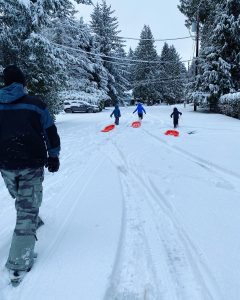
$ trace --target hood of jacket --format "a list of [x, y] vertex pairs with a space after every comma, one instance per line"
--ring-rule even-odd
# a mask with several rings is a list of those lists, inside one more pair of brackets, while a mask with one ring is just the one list
[[4, 104], [8, 104], [13, 102], [27, 94], [24, 89], [24, 87], [22, 84], [18, 83], [12, 83], [12, 84], [1, 89], [0, 90], [0, 103]]

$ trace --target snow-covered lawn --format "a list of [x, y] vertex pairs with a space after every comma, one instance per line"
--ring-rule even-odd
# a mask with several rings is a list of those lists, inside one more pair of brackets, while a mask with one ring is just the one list
[[129, 125], [137, 118], [132, 113], [134, 107], [121, 108], [122, 116], [119, 127], [108, 133], [99, 132], [106, 125], [111, 124], [110, 109], [97, 114], [62, 114], [56, 120], [62, 143], [61, 162], [61, 170], [55, 174], [46, 173], [44, 184], [44, 199], [40, 213], [46, 224], [39, 229], [37, 246], [38, 258], [34, 267], [17, 289], [8, 285], [8, 277], [4, 267], [7, 256], [15, 220], [14, 202], [8, 194], [2, 180], [0, 182], [0, 266], [1, 270], [0, 283], [0, 300], [176, 300], [240, 300], [240, 294], [240, 138], [240, 121], [222, 115], [197, 113], [192, 112], [192, 107], [178, 107], [183, 113], [179, 128], [180, 134], [178, 138], [163, 135], [165, 131], [172, 128], [172, 121], [169, 116], [172, 111], [170, 106], [147, 107], [141, 128], [134, 129]]

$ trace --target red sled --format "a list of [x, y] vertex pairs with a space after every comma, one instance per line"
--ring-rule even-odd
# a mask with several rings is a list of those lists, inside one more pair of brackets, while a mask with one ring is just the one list
[[177, 137], [179, 136], [179, 132], [175, 130], [167, 130], [165, 133], [165, 135], [171, 135]]
[[115, 127], [115, 125], [110, 125], [106, 126], [103, 130], [100, 131], [103, 132], [108, 132], [114, 129]]
[[139, 121], [135, 121], [132, 123], [132, 127], [135, 128], [139, 128], [141, 126], [141, 122]]

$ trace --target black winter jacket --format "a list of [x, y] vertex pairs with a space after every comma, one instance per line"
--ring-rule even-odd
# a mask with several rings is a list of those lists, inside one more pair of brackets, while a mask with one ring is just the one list
[[46, 106], [38, 97], [26, 95], [22, 84], [14, 83], [0, 90], [0, 169], [13, 170], [17, 169], [34, 168], [42, 167], [46, 164], [47, 156], [55, 157], [59, 155], [60, 149], [60, 139], [58, 135], [57, 130]]
[[178, 121], [176, 120], [178, 120], [180, 115], [181, 115], [183, 114], [179, 111], [177, 111], [179, 110], [175, 107], [172, 114], [170, 115], [171, 119], [173, 116], [174, 120]]

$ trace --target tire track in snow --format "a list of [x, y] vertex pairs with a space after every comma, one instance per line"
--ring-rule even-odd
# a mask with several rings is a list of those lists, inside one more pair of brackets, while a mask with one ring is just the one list
[[[104, 153], [110, 158], [119, 171], [119, 177], [121, 182], [123, 194], [125, 200], [124, 207], [125, 205], [122, 228], [122, 237], [121, 237], [115, 263], [110, 281], [110, 285], [107, 291], [104, 300], [142, 300], [161, 299], [159, 288], [159, 283], [156, 278], [154, 267], [150, 253], [148, 243], [143, 227], [143, 222], [139, 216], [138, 206], [136, 201], [137, 197], [136, 191], [132, 191], [129, 185], [129, 179], [131, 183], [131, 175], [125, 167], [125, 158], [115, 150], [115, 146], [111, 145], [104, 148]], [[107, 147], [109, 151], [105, 151]]]
[[[143, 189], [139, 192], [129, 186], [129, 182], [137, 187], [144, 186], [149, 177], [143, 177], [140, 168], [136, 174], [129, 165], [121, 152], [115, 142], [115, 152], [111, 149], [111, 157], [116, 156], [116, 151], [118, 157], [114, 163], [124, 175], [122, 178], [122, 185], [126, 187], [124, 194], [126, 201], [125, 207], [126, 213], [131, 215], [133, 219], [126, 219], [126, 224], [125, 235], [123, 239], [124, 244], [116, 259], [117, 263], [112, 275], [110, 288], [109, 288], [106, 299], [112, 299], [116, 300], [125, 299], [167, 299], [175, 300], [198, 299], [216, 299], [212, 292], [218, 295], [218, 299], [222, 299], [219, 295], [218, 289], [209, 271], [205, 268], [203, 277], [203, 268], [200, 268], [201, 263], [193, 263], [197, 257], [193, 250], [193, 243], [188, 239], [183, 240], [182, 228], [163, 206], [156, 205], [156, 196], [152, 184], [146, 185], [152, 187], [147, 189]], [[147, 286], [147, 279], [142, 277], [143, 269], [130, 267], [137, 264], [138, 254], [135, 258], [132, 254], [135, 247], [142, 247], [142, 261], [146, 261], [151, 262], [144, 266], [145, 273], [149, 273], [154, 280], [154, 285], [148, 286], [147, 294], [143, 291]], [[139, 290], [137, 291], [133, 284], [133, 278], [141, 278], [141, 284], [137, 286]], [[208, 287], [205, 281], [206, 274], [214, 282], [212, 286]], [[150, 240], [149, 235], [152, 236], [151, 232], [153, 232], [158, 241], [156, 246], [153, 237]], [[139, 194], [143, 194], [146, 196], [139, 199]], [[136, 235], [134, 231], [136, 228], [140, 234]], [[193, 285], [188, 287], [189, 281]], [[122, 166], [118, 165], [121, 160]], [[143, 210], [147, 215], [142, 214]], [[161, 258], [165, 255], [165, 259]], [[152, 294], [148, 294], [150, 290]]]
[[[207, 263], [199, 256], [199, 252], [183, 227], [179, 222], [173, 212], [172, 208], [167, 200], [160, 191], [156, 188], [154, 184], [151, 180], [149, 175], [145, 175], [149, 173], [147, 169], [146, 173], [142, 172], [135, 173], [136, 177], [140, 180], [142, 185], [145, 185], [147, 181], [146, 187], [152, 187], [146, 190], [152, 195], [146, 199], [151, 199], [155, 200], [156, 206], [153, 210], [156, 214], [157, 207], [166, 214], [173, 223], [176, 229], [179, 233], [179, 236], [189, 252], [190, 256], [189, 257], [192, 263], [194, 268], [199, 274], [204, 286], [208, 285], [209, 286], [208, 290], [211, 292], [212, 288], [215, 294], [217, 295], [212, 297], [210, 293], [209, 294], [210, 298], [206, 299], [223, 299], [223, 296], [221, 294], [220, 289], [215, 279], [208, 268]], [[193, 161], [191, 156], [189, 160], [187, 155], [182, 155], [180, 148], [176, 147], [176, 151], [174, 146], [168, 145], [169, 144], [160, 138], [160, 143], [163, 143], [166, 149], [170, 149], [177, 154], [179, 154], [186, 158], [191, 162], [195, 163], [201, 166], [200, 163]], [[210, 167], [204, 165], [205, 169], [213, 173], [219, 184], [219, 176], [215, 170]], [[219, 187], [222, 187], [228, 189], [233, 185], [225, 179], [221, 178], [224, 184]], [[201, 273], [205, 275], [208, 279], [205, 284], [201, 277]], [[148, 135], [154, 137], [155, 140], [159, 141], [159, 138], [147, 132]], [[237, 176], [231, 174], [233, 177], [238, 178]], [[220, 170], [221, 174], [225, 173]], [[229, 176], [231, 171], [229, 172], [230, 173], [226, 172]], [[197, 264], [199, 267], [195, 268]], [[132, 168], [132, 169], [134, 173], [134, 168]], [[157, 175], [154, 171], [154, 175]], [[180, 153], [177, 151], [180, 150]], [[220, 166], [219, 169], [222, 169]], [[215, 184], [215, 186], [219, 186]]]
[[[164, 299], [200, 299], [214, 299], [205, 284], [200, 273], [196, 267], [192, 265], [191, 254], [189, 250], [189, 245], [183, 243], [178, 231], [183, 226], [174, 226], [174, 216], [166, 213], [169, 209], [171, 212], [171, 208], [167, 202], [167, 201], [164, 202], [165, 206], [158, 206], [159, 193], [153, 193], [151, 182], [149, 180], [149, 176], [146, 175], [147, 172], [136, 172], [134, 167], [132, 169], [139, 186], [144, 187], [142, 191], [144, 201], [140, 202], [143, 204], [141, 211], [144, 215], [148, 211], [150, 212], [146, 215], [152, 215], [152, 220], [146, 229], [149, 233], [154, 232], [154, 236], [158, 241], [159, 245], [162, 245], [161, 250], [161, 255], [154, 249], [155, 245], [154, 241], [152, 242], [153, 248], [152, 250], [155, 255], [154, 261], [159, 263], [159, 277], [163, 283], [163, 288], [165, 291]], [[176, 291], [169, 295], [169, 289]], [[147, 217], [148, 221], [151, 218]], [[161, 271], [163, 267], [164, 272]]]
[[[199, 292], [194, 298], [191, 294], [192, 288], [188, 293], [185, 289], [186, 294], [183, 295], [182, 298], [177, 297], [176, 299], [217, 299], [224, 299], [221, 295], [220, 290], [206, 263], [200, 257], [199, 252], [192, 242], [182, 224], [177, 219], [172, 208], [169, 204], [167, 200], [155, 186], [150, 177], [143, 173], [138, 178], [141, 184], [145, 184], [146, 197], [147, 201], [156, 221], [165, 219], [169, 226], [163, 225], [163, 230], [158, 226], [160, 236], [164, 235], [164, 242], [163, 242], [170, 263], [170, 267], [173, 271], [172, 274], [178, 274], [178, 276], [183, 278], [180, 282], [178, 277], [175, 281], [179, 284], [180, 291], [183, 287], [182, 283], [186, 284], [191, 282], [196, 281], [194, 290]], [[191, 274], [189, 278], [184, 278], [185, 277], [184, 273]], [[185, 272], [187, 268], [189, 272]], [[170, 227], [174, 230], [169, 230]], [[172, 261], [174, 265], [171, 265]]]
[[[168, 202], [162, 197], [164, 205], [159, 207], [158, 199], [154, 193], [155, 190], [152, 182], [148, 181], [151, 188], [145, 191], [146, 199], [156, 199], [153, 201], [148, 201], [149, 206], [155, 219], [152, 223], [152, 231], [156, 231], [156, 236], [161, 237], [159, 239], [166, 254], [166, 261], [169, 261], [169, 265], [165, 265], [165, 276], [169, 270], [168, 279], [165, 283], [165, 289], [168, 289], [172, 281], [172, 288], [176, 290], [176, 294], [165, 294], [161, 299], [201, 299], [222, 299], [219, 289], [207, 266], [199, 257], [198, 251], [182, 227], [173, 215], [171, 216], [164, 206]], [[165, 223], [171, 224], [168, 226], [164, 223], [160, 226], [155, 227], [158, 221], [165, 218]], [[193, 286], [188, 288], [184, 287], [184, 283], [194, 282]], [[121, 299], [131, 299], [132, 295], [126, 298], [128, 294], [126, 291], [124, 295]], [[140, 180], [142, 185], [150, 178], [144, 177], [145, 178]], [[123, 259], [118, 257], [118, 265], [125, 265], [120, 261]], [[124, 155], [120, 155], [123, 160], [123, 165], [128, 165], [124, 161]], [[172, 226], [174, 228], [173, 232], [166, 231]], [[139, 175], [143, 172], [135, 173], [135, 180]], [[156, 296], [149, 298], [150, 299], [160, 299]], [[120, 267], [118, 267], [118, 272], [115, 269], [115, 273], [120, 273], [119, 272]], [[115, 296], [117, 290], [120, 290], [115, 286]], [[212, 170], [204, 165], [204, 167], [210, 171]], [[169, 232], [163, 236], [162, 232]], [[113, 299], [114, 292], [109, 299]], [[194, 160], [188, 158], [189, 160], [196, 163]], [[169, 240], [169, 236], [172, 236], [172, 240]], [[141, 295], [138, 299], [144, 299]], [[188, 268], [187, 277], [185, 273]], [[168, 145], [167, 144], [168, 148], [173, 148]], [[171, 246], [172, 242], [175, 246]], [[153, 270], [154, 266], [150, 266]], [[177, 286], [173, 286], [175, 282]], [[163, 277], [161, 282], [164, 282]], [[180, 252], [182, 255], [178, 256]], [[116, 278], [111, 281], [114, 282]], [[159, 140], [156, 136], [155, 139]], [[125, 282], [127, 281], [125, 276]]]

